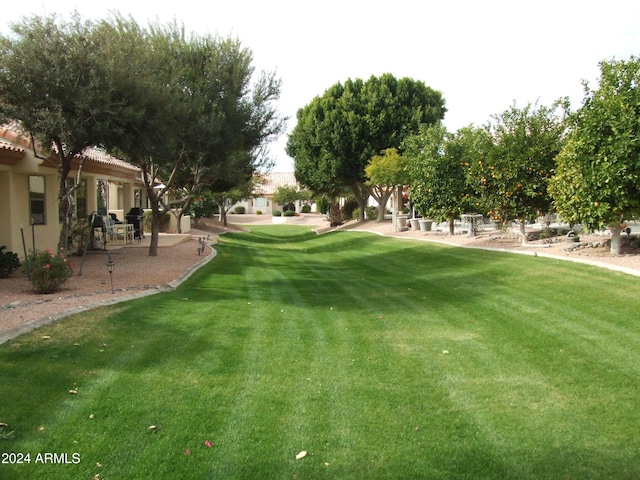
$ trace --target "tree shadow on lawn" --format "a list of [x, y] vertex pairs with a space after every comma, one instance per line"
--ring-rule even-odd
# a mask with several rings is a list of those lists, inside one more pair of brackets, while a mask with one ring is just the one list
[[495, 445], [487, 444], [486, 447], [467, 445], [456, 445], [456, 441], [448, 437], [449, 458], [448, 463], [443, 466], [448, 478], [472, 478], [528, 479], [555, 478], [624, 478], [631, 479], [640, 477], [640, 468], [636, 461], [630, 460], [617, 452], [573, 444], [565, 444], [560, 447], [543, 443], [532, 445], [526, 448], [522, 445]]
[[248, 246], [255, 245], [280, 245], [293, 244], [307, 241], [318, 236], [314, 232], [307, 228], [298, 226], [285, 226], [279, 225], [277, 226], [269, 226], [253, 229], [249, 232], [230, 232], [234, 237], [234, 242]]
[[[254, 243], [253, 234], [221, 246], [220, 257], [192, 277], [193, 281], [189, 283], [189, 298], [195, 301], [211, 302], [215, 298], [246, 300], [272, 300], [285, 305], [325, 306], [329, 300], [339, 299], [343, 308], [361, 308], [361, 302], [371, 301], [373, 306], [389, 295], [397, 300], [408, 299], [407, 308], [420, 308], [419, 304], [428, 303], [433, 306], [450, 303], [453, 295], [473, 304], [473, 298], [486, 292], [499, 290], [519, 275], [523, 276], [533, 267], [527, 257], [519, 258], [518, 267], [514, 267], [513, 256], [503, 252], [489, 252], [413, 241], [389, 239], [375, 235], [357, 232], [340, 232], [322, 238], [307, 234], [297, 236], [297, 246], [289, 247], [287, 241], [275, 241], [279, 246], [273, 250], [266, 249], [257, 254], [254, 250], [264, 237]], [[226, 278], [227, 274], [235, 277], [236, 285]], [[292, 260], [283, 261], [283, 255]]]
[[[618, 277], [600, 274], [598, 267], [570, 263], [559, 260], [501, 252], [471, 249], [412, 240], [390, 238], [362, 232], [335, 232], [318, 236], [300, 227], [288, 231], [298, 239], [293, 243], [276, 241], [272, 248], [260, 248], [261, 244], [253, 241], [253, 234], [233, 234], [220, 245], [217, 258], [194, 275], [186, 286], [193, 301], [210, 303], [218, 299], [245, 302], [263, 301], [282, 306], [311, 307], [324, 307], [332, 303], [346, 311], [389, 310], [392, 301], [397, 311], [411, 312], [452, 308], [472, 311], [476, 308], [504, 309], [511, 305], [519, 311], [549, 313], [557, 307], [566, 308], [563, 302], [553, 302], [554, 298], [572, 298], [573, 293], [592, 287], [594, 277], [606, 288], [620, 288]], [[267, 233], [278, 239], [278, 230]]]

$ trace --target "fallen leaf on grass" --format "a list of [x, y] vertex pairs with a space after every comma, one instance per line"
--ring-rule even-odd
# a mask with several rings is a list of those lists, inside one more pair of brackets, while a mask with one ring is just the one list
[[148, 430], [152, 431], [157, 430], [158, 427], [156, 425], [152, 425], [148, 427]]
[[44, 339], [48, 339], [52, 338], [48, 335], [45, 335], [40, 338]]
[[204, 442], [205, 446], [208, 446], [206, 447], [211, 448], [213, 446], [211, 442], [207, 440]]
[[307, 453], [307, 451], [302, 451], [298, 453], [295, 458], [298, 460], [298, 459], [302, 459], [302, 458], [306, 457]]
[[447, 350], [443, 350], [442, 354], [443, 353], [444, 354], [448, 354], [451, 353]]
[[74, 395], [78, 393], [78, 391], [74, 389], [70, 390], [69, 389], [69, 394], [73, 394]]
[[191, 455], [191, 451], [190, 449], [186, 449], [185, 452], [186, 455]]

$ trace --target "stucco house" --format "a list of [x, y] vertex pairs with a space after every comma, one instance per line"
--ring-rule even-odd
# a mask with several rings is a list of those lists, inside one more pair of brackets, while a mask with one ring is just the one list
[[[58, 161], [56, 155], [36, 155], [30, 138], [11, 125], [0, 125], [0, 202], [3, 206], [3, 214], [0, 218], [0, 245], [4, 245], [23, 259], [25, 247], [28, 252], [35, 246], [39, 250], [56, 248], [62, 226], [58, 208]], [[132, 207], [146, 207], [146, 195], [139, 168], [113, 157], [98, 149], [89, 148], [73, 163], [68, 182], [76, 182], [79, 161], [82, 157], [83, 163], [80, 178], [81, 185], [75, 191], [74, 205], [76, 217], [85, 217], [95, 212], [103, 216], [113, 212], [121, 221]]]
[[[291, 205], [286, 206], [273, 202], [273, 197], [279, 188], [283, 186], [292, 187], [300, 189], [300, 187], [293, 172], [285, 172], [277, 173], [268, 173], [263, 175], [260, 183], [255, 186], [253, 193], [253, 197], [249, 200], [238, 203], [237, 205], [244, 206], [247, 214], [255, 214], [259, 212], [270, 215], [276, 210], [282, 211], [287, 208], [292, 206], [296, 212], [300, 212], [304, 203], [298, 200]], [[231, 212], [234, 212], [232, 207]]]

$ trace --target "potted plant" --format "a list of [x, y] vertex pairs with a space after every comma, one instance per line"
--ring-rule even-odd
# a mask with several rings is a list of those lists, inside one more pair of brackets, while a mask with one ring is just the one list
[[427, 218], [425, 214], [421, 211], [419, 212], [421, 217], [418, 221], [420, 231], [430, 231], [432, 226], [433, 220]]
[[433, 220], [423, 218], [419, 220], [419, 226], [421, 231], [431, 231]]

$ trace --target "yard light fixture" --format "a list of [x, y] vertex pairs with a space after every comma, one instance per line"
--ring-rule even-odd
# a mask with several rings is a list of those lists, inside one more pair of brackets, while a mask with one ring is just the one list
[[108, 259], [106, 263], [110, 277], [111, 289], [111, 293], [113, 294], [114, 293], [113, 282], [112, 274], [115, 263], [112, 259], [111, 254], [112, 253], [108, 252]]

